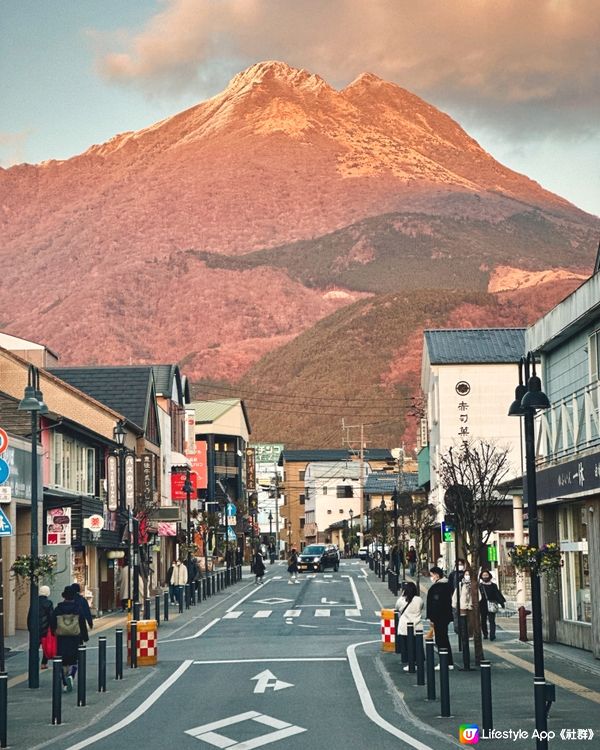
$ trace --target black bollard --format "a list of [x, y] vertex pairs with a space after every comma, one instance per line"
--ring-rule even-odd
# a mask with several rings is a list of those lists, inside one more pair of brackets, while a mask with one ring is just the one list
[[98, 639], [98, 692], [106, 692], [106, 637], [100, 636]]
[[119, 628], [115, 630], [115, 679], [120, 681], [123, 677], [123, 630]]
[[189, 584], [184, 584], [183, 590], [184, 598], [184, 602], [185, 608], [187, 611], [190, 607], [190, 588]]
[[426, 661], [427, 683], [427, 700], [434, 701], [436, 698], [435, 669], [434, 658], [434, 639], [425, 639]]
[[417, 681], [417, 685], [421, 686], [425, 685], [424, 655], [423, 646], [423, 632], [421, 631], [415, 633], [416, 665]]
[[450, 701], [448, 659], [448, 649], [439, 649], [440, 673], [440, 691], [441, 717], [450, 717]]
[[160, 627], [160, 595], [156, 595], [155, 598], [155, 618], [157, 625], [157, 627]]
[[151, 619], [151, 603], [150, 599], [145, 599], [144, 602], [144, 619], [147, 620]]
[[398, 625], [399, 623], [399, 612], [396, 610], [394, 610], [394, 621], [395, 643], [395, 653], [400, 655], [401, 651], [400, 638]]
[[486, 732], [490, 732], [493, 728], [492, 705], [491, 667], [490, 660], [482, 660], [480, 664], [481, 686], [482, 716], [482, 729]]
[[136, 601], [133, 605], [133, 615], [132, 619], [136, 621], [137, 622], [140, 618], [140, 603]]
[[468, 631], [468, 620], [466, 615], [460, 615], [459, 620], [459, 624], [462, 647], [463, 663], [463, 671], [470, 671], [470, 649]]
[[184, 609], [184, 590], [183, 586], [178, 586], [177, 588], [178, 606], [178, 610], [180, 614], [183, 613]]
[[197, 583], [196, 581], [192, 581], [190, 587], [190, 601], [192, 606], [196, 606], [196, 589]]
[[0, 675], [0, 748], [7, 748], [7, 715], [8, 693], [8, 676], [6, 672], [1, 672]]
[[408, 673], [414, 674], [416, 670], [415, 664], [416, 660], [415, 658], [416, 654], [415, 642], [414, 625], [413, 623], [407, 623], [407, 641], [408, 663]]
[[169, 619], [169, 593], [165, 591], [163, 598], [163, 604], [164, 620], [166, 623]]
[[137, 668], [137, 622], [133, 620], [130, 623], [130, 668]]
[[62, 722], [62, 692], [63, 682], [62, 661], [62, 657], [59, 657], [52, 660], [53, 667], [52, 680], [52, 717], [51, 721], [52, 725], [60, 725]]
[[86, 705], [86, 645], [80, 645], [78, 649], [78, 663], [77, 686], [77, 705], [82, 707]]

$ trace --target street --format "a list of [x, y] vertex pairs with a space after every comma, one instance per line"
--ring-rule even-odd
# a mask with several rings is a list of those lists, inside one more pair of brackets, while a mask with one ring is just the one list
[[384, 749], [440, 747], [440, 735], [421, 725], [400, 724], [388, 694], [388, 684], [375, 667], [375, 656], [380, 652], [379, 605], [361, 562], [346, 559], [337, 573], [307, 574], [290, 586], [284, 565], [270, 567], [264, 585], [256, 586], [250, 576], [208, 614], [203, 607], [173, 634], [160, 641], [158, 667], [147, 670], [148, 678], [91, 726], [59, 739], [66, 727], [45, 726], [46, 740], [35, 746], [76, 750], [88, 747], [104, 750], [128, 747], [151, 750], [171, 746], [190, 749], [229, 748], [248, 750], [279, 742], [286, 748], [362, 748], [368, 744]]

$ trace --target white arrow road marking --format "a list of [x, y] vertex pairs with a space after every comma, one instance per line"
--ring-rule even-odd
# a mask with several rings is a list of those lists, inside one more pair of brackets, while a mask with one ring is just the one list
[[339, 603], [335, 601], [328, 601], [326, 597], [322, 597], [321, 599], [321, 603], [323, 604], [330, 605], [336, 605]]
[[267, 669], [249, 679], [258, 681], [253, 692], [255, 693], [264, 693], [269, 687], [276, 691], [295, 686], [292, 684], [278, 680], [272, 672]]

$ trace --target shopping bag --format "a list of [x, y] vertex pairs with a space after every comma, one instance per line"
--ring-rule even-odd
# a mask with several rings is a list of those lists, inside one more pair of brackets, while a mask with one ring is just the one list
[[55, 635], [54, 635], [49, 628], [47, 632], [41, 639], [40, 638], [43, 654], [46, 660], [50, 660], [55, 658], [57, 654], [57, 640]]

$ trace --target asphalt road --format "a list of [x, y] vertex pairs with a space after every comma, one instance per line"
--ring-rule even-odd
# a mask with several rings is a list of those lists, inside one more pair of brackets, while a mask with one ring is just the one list
[[230, 590], [215, 607], [194, 609], [184, 624], [160, 641], [158, 667], [147, 669], [147, 675], [114, 706], [90, 725], [54, 742], [49, 736], [40, 746], [60, 750], [99, 750], [146, 749], [210, 750], [215, 747], [242, 750], [264, 747], [321, 750], [349, 750], [368, 747], [380, 750], [439, 750], [456, 745], [406, 712], [401, 694], [393, 687], [380, 658], [379, 602], [367, 579], [362, 562], [344, 560], [338, 573], [302, 574], [298, 583], [289, 585], [284, 565], [268, 566], [264, 585], [255, 587], [252, 578]]

